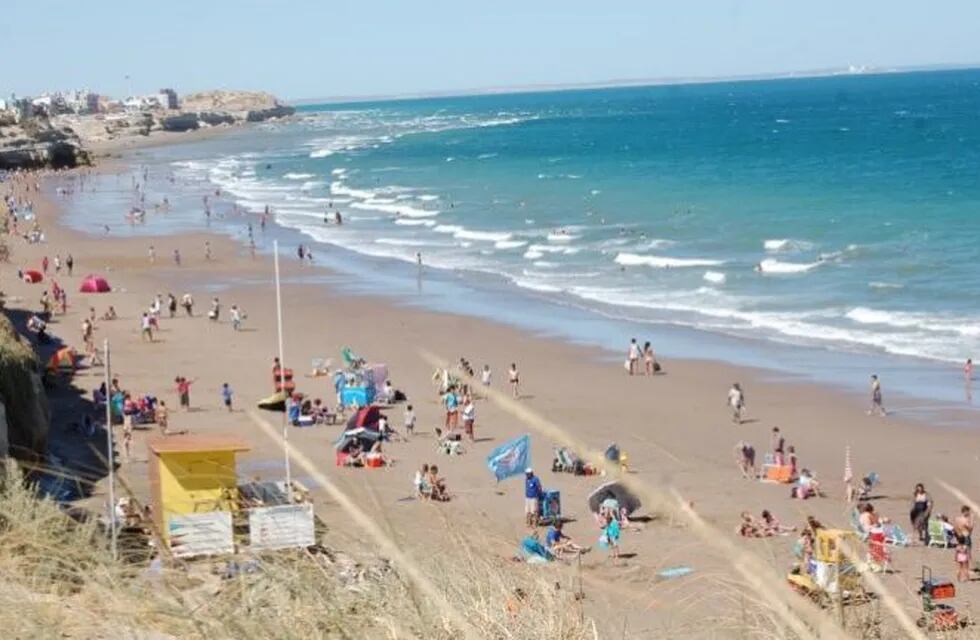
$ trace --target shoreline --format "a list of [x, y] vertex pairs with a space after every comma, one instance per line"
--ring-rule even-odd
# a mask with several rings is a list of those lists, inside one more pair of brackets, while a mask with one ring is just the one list
[[[856, 477], [873, 470], [882, 476], [887, 495], [878, 508], [904, 525], [905, 491], [920, 478], [933, 489], [938, 511], [953, 512], [956, 502], [932, 480], [937, 476], [969, 492], [975, 491], [975, 439], [965, 430], [938, 431], [902, 417], [869, 418], [856, 398], [811, 383], [771, 382], [766, 372], [717, 363], [680, 360], [667, 362], [667, 375], [631, 380], [604, 349], [571, 344], [548, 336], [461, 315], [423, 310], [374, 295], [347, 295], [342, 287], [321, 282], [338, 276], [318, 273], [316, 283], [298, 284], [315, 271], [284, 259], [287, 365], [303, 372], [312, 357], [338, 358], [339, 347], [349, 345], [370, 358], [388, 362], [396, 386], [406, 390], [419, 415], [420, 431], [429, 434], [442, 418], [429, 381], [431, 368], [418, 354], [420, 346], [452, 362], [462, 354], [477, 366], [492, 362], [497, 387], [502, 384], [509, 361], [518, 361], [527, 386], [525, 403], [599, 449], [614, 439], [628, 452], [638, 474], [676, 489], [696, 503], [699, 514], [729, 536], [742, 509], [771, 509], [785, 522], [797, 523], [808, 513], [831, 525], [847, 527], [841, 480], [845, 444], [853, 449]], [[14, 265], [34, 264], [43, 256], [70, 249], [77, 260], [76, 275], [68, 281], [70, 313], [51, 325], [54, 333], [71, 341], [90, 300], [100, 314], [106, 304], [115, 304], [121, 320], [100, 324], [97, 339], [112, 338], [114, 369], [128, 389], [156, 393], [171, 406], [171, 425], [198, 433], [239, 433], [253, 445], [238, 469], [246, 475], [275, 474], [278, 455], [244, 415], [221, 411], [217, 390], [226, 378], [235, 390], [238, 406], [250, 408], [269, 391], [268, 370], [275, 343], [275, 321], [269, 300], [272, 269], [267, 255], [251, 259], [243, 247], [230, 238], [200, 232], [156, 238], [158, 263], [148, 264], [145, 238], [112, 238], [112, 243], [62, 226], [65, 204], [48, 193], [38, 215], [49, 231], [48, 245], [15, 245]], [[523, 426], [492, 403], [479, 404], [478, 434], [493, 438], [459, 458], [438, 458], [426, 434], [389, 449], [399, 462], [389, 473], [334, 468], [331, 447], [337, 428], [291, 429], [293, 445], [311, 454], [331, 479], [387, 524], [400, 543], [417, 554], [453, 545], [439, 525], [445, 518], [478, 527], [489, 553], [510, 553], [521, 535], [518, 482], [512, 481], [494, 490], [482, 460], [492, 447], [523, 432]], [[635, 590], [628, 599], [612, 603], [619, 593], [607, 593], [590, 606], [638, 621], [647, 613], [648, 588], [667, 604], [693, 597], [710, 601], [713, 586], [701, 581], [678, 582], [674, 587], [651, 588], [658, 568], [687, 563], [704, 575], [730, 575], [726, 559], [693, 549], [685, 530], [655, 520], [646, 530], [628, 534], [623, 545], [639, 555], [621, 570], [593, 554], [584, 565], [591, 583], [625, 582]], [[771, 427], [778, 425], [800, 452], [802, 465], [816, 470], [830, 498], [804, 502], [788, 499], [784, 487], [740, 481], [731, 459], [736, 440], [752, 441], [761, 460]], [[240, 303], [249, 315], [244, 333], [200, 318], [164, 320], [160, 343], [141, 344], [136, 319], [155, 292], [191, 290], [201, 310], [211, 295], [219, 295], [226, 305]], [[588, 543], [594, 534], [581, 505], [597, 481], [549, 473], [550, 443], [534, 437], [533, 461], [547, 484], [562, 489], [564, 510], [579, 518], [568, 526], [571, 535]], [[414, 467], [433, 460], [442, 465], [456, 499], [444, 507], [405, 503]], [[886, 579], [904, 595], [903, 581], [923, 559], [943, 567], [949, 561], [941, 551], [913, 548], [895, 561], [905, 572]], [[330, 534], [352, 544], [359, 540], [339, 509], [314, 488], [317, 512], [332, 526]], [[723, 396], [733, 380], [740, 380], [748, 393], [750, 423], [731, 426]], [[177, 413], [170, 381], [177, 374], [199, 377], [194, 396], [196, 411]], [[137, 493], [148, 491], [141, 444], [147, 433], [138, 432], [134, 460], [124, 463], [120, 473]], [[77, 294], [77, 281], [90, 271], [104, 273], [118, 290], [95, 299]], [[760, 540], [756, 550], [779, 568], [788, 560], [792, 538]], [[19, 283], [3, 284], [32, 308], [41, 290]], [[63, 412], [52, 426], [52, 440], [63, 445], [79, 438], [66, 429]], [[302, 377], [299, 389], [330, 399], [327, 385]], [[83, 389], [97, 384], [98, 369], [80, 373], [75, 382]], [[176, 268], [170, 260], [170, 249], [180, 246], [185, 264]], [[216, 260], [203, 260], [203, 242], [211, 242]], [[390, 412], [394, 426], [400, 426], [401, 407]], [[972, 583], [963, 591], [976, 597], [980, 592]], [[920, 465], [910, 474], [911, 457]]]
[[[847, 396], [859, 405], [868, 400], [866, 385], [871, 372], [881, 376], [889, 409], [907, 418], [951, 428], [971, 428], [980, 414], [957, 366], [918, 357], [789, 342], [762, 335], [742, 335], [638, 317], [619, 308], [593, 304], [514, 286], [510, 279], [480, 271], [452, 270], [426, 266], [425, 292], [416, 289], [415, 266], [397, 258], [374, 256], [331, 242], [321, 242], [297, 230], [271, 223], [274, 233], [287, 246], [311, 243], [318, 248], [316, 272], [348, 294], [374, 294], [396, 305], [420, 306], [439, 312], [459, 313], [542, 334], [573, 344], [586, 344], [604, 349], [610, 361], [618, 359], [631, 335], [653, 340], [655, 350], [670, 360], [727, 364], [756, 371], [761, 379], [788, 378], [804, 384], [817, 384]], [[199, 214], [184, 227], [172, 227], [173, 220], [188, 220], [187, 215], [171, 213], [169, 217], [152, 215], [144, 225], [116, 225], [124, 237], [165, 238], [186, 233], [212, 233], [238, 238], [246, 221], [256, 222], [257, 216], [250, 214], [223, 217], [205, 227]], [[127, 148], [116, 161], [134, 165], [149, 162], [151, 168], [165, 166], [154, 156], [140, 157], [142, 147]], [[174, 154], [196, 141], [172, 138]], [[461, 311], [449, 300], [454, 296], [468, 301]], [[260, 242], [257, 251], [268, 255], [271, 250]], [[75, 214], [71, 225], [77, 229], [81, 214]], [[216, 133], [234, 134], [234, 127]], [[181, 185], [176, 191], [191, 192]]]

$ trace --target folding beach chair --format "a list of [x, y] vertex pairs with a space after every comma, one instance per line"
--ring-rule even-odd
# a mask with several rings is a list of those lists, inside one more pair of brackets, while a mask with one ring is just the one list
[[927, 526], [928, 546], [933, 547], [947, 548], [951, 546], [943, 521], [938, 518], [929, 518]]

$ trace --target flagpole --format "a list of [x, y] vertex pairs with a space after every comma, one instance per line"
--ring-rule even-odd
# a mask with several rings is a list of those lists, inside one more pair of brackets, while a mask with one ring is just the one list
[[[279, 373], [280, 392], [288, 394], [285, 385], [285, 369], [283, 339], [283, 328], [279, 261], [278, 240], [274, 240], [274, 259], [277, 317], [278, 333]], [[287, 497], [291, 504], [293, 500], [293, 491], [291, 481], [291, 467], [288, 442], [288, 424], [285, 399], [282, 419], [282, 435], [285, 466]]]
[[117, 529], [115, 495], [114, 447], [112, 427], [111, 398], [111, 370], [109, 340], [104, 339], [104, 370], [106, 393], [105, 397], [106, 413], [107, 458], [109, 489], [109, 502], [111, 553], [113, 560], [117, 560]]

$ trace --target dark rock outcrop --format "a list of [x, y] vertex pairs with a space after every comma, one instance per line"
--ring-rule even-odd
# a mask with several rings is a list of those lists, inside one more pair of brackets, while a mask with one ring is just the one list
[[160, 119], [160, 127], [165, 131], [174, 132], [184, 132], [199, 129], [200, 123], [196, 113], [184, 113], [178, 115], [170, 116]]
[[246, 113], [245, 120], [249, 122], [260, 122], [268, 120], [291, 116], [295, 113], [295, 108], [285, 105], [276, 105], [276, 106], [264, 109], [256, 110], [251, 110]]
[[68, 127], [54, 127], [45, 119], [31, 119], [19, 125], [3, 127], [0, 131], [0, 170], [55, 168], [68, 168], [91, 164], [88, 154], [82, 147], [75, 133]]

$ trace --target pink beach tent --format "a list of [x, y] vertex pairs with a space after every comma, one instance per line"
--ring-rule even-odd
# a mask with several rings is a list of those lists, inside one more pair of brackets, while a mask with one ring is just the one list
[[111, 291], [111, 287], [106, 279], [100, 276], [92, 275], [88, 275], [82, 282], [80, 286], [80, 292], [87, 293], [103, 293]]
[[23, 278], [25, 282], [35, 284], [43, 281], [43, 276], [41, 272], [33, 269], [23, 271]]

